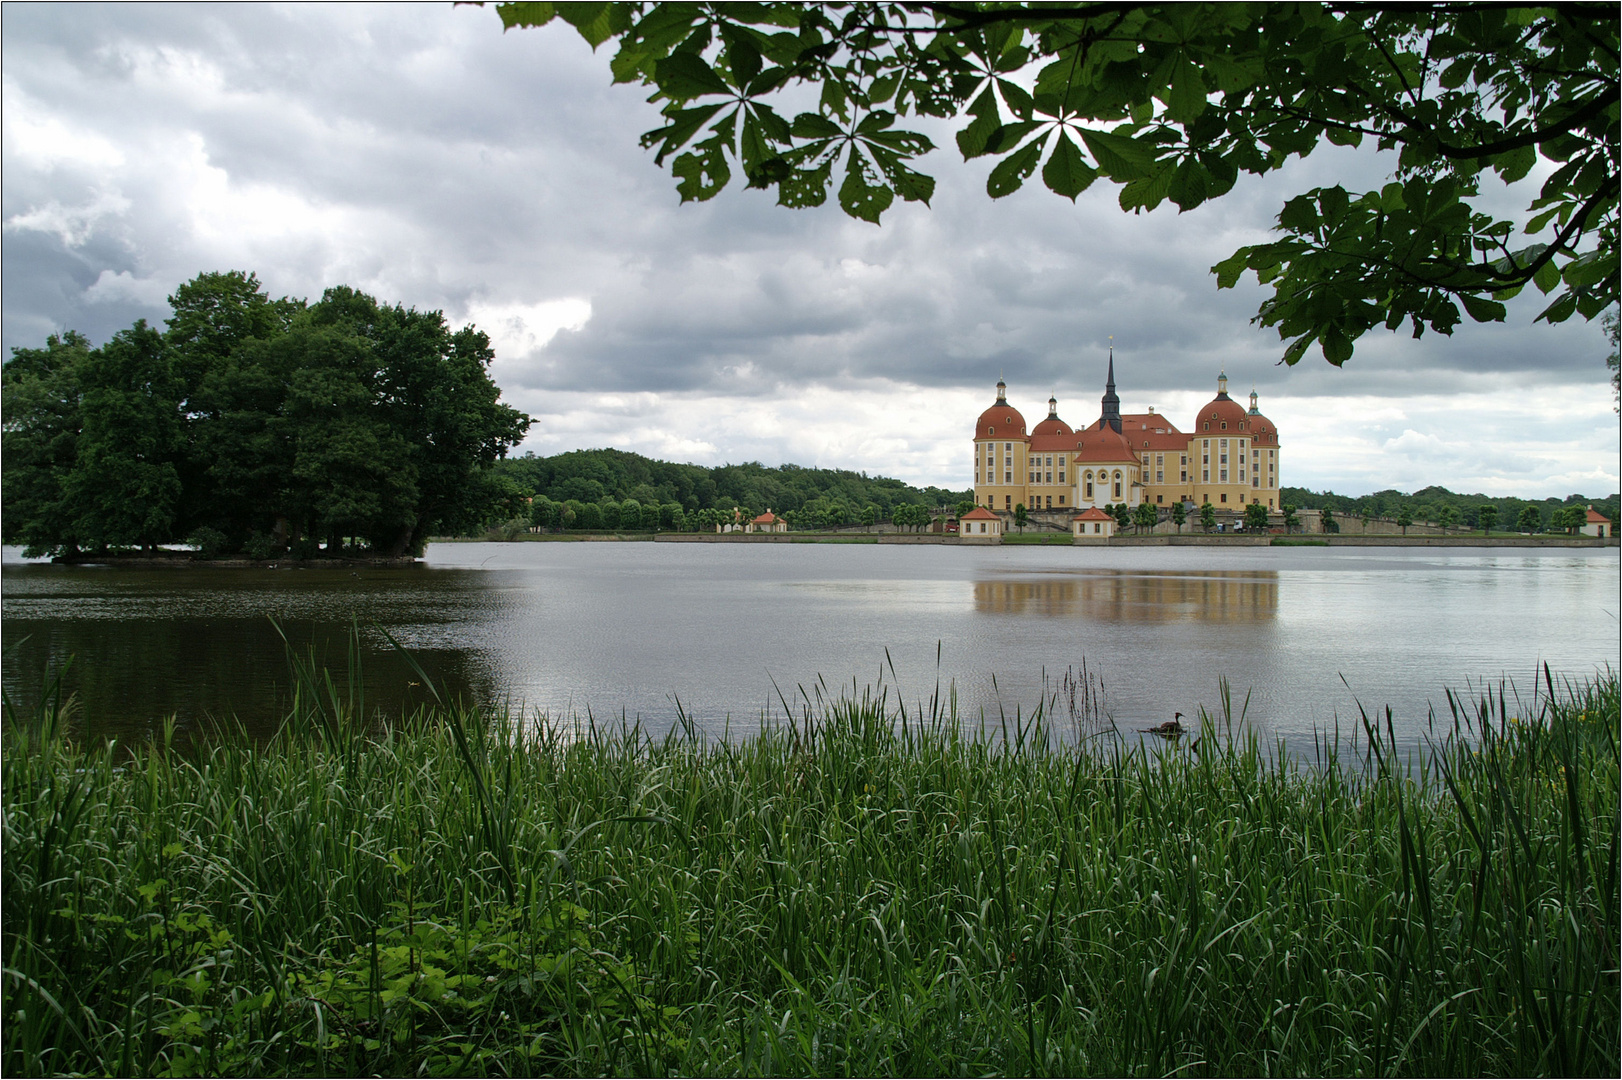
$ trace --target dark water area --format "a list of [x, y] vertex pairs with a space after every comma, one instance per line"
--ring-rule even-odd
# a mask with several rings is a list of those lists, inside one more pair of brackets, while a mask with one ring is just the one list
[[394, 718], [429, 699], [420, 677], [378, 630], [394, 635], [446, 695], [581, 722], [639, 721], [654, 733], [670, 726], [679, 706], [710, 732], [744, 734], [810, 696], [882, 686], [913, 708], [936, 693], [955, 698], [959, 719], [995, 725], [1050, 699], [1066, 670], [1086, 667], [1102, 680], [1104, 707], [1124, 729], [1221, 708], [1221, 680], [1258, 731], [1309, 746], [1314, 732], [1355, 729], [1359, 701], [1372, 712], [1391, 705], [1400, 739], [1418, 742], [1429, 706], [1445, 711], [1443, 688], [1467, 690], [1508, 678], [1528, 697], [1545, 662], [1556, 677], [1587, 677], [1618, 661], [1618, 558], [1615, 549], [1055, 549], [874, 546], [522, 543], [432, 545], [423, 564], [403, 569], [143, 569], [29, 564], [7, 548], [0, 591], [6, 693], [23, 709], [37, 699], [43, 675], [73, 656], [65, 682], [76, 696], [75, 727], [90, 738], [149, 739], [168, 715], [184, 733], [233, 717], [255, 738], [268, 737], [286, 711], [290, 681], [286, 649], [272, 622], [341, 677], [351, 625], [359, 624], [367, 708]]

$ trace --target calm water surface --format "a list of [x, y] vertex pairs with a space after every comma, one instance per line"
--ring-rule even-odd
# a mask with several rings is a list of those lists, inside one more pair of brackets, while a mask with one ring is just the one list
[[405, 570], [138, 570], [29, 564], [7, 548], [3, 572], [4, 685], [15, 701], [37, 695], [42, 670], [74, 655], [68, 678], [91, 733], [144, 738], [169, 713], [182, 728], [232, 714], [259, 734], [270, 730], [287, 700], [287, 662], [273, 617], [296, 645], [340, 668], [350, 620], [361, 621], [368, 702], [392, 713], [424, 698], [416, 676], [372, 626], [384, 627], [414, 654], [436, 682], [463, 696], [567, 716], [630, 717], [660, 731], [681, 707], [711, 730], [747, 731], [817, 684], [897, 687], [909, 704], [954, 687], [963, 718], [1029, 712], [1068, 668], [1082, 665], [1103, 678], [1105, 706], [1124, 727], [1220, 707], [1219, 680], [1225, 676], [1258, 729], [1308, 746], [1314, 730], [1356, 727], [1357, 705], [1393, 708], [1400, 734], [1417, 739], [1429, 704], [1445, 710], [1443, 692], [1508, 678], [1527, 692], [1545, 662], [1556, 675], [1587, 676], [1619, 661], [1617, 550], [1211, 548], [1057, 549], [896, 546], [525, 543], [433, 545], [423, 565]]

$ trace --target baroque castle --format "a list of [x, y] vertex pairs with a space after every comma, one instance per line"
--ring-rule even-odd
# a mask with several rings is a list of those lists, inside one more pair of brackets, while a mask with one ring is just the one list
[[1006, 514], [1022, 503], [1030, 511], [1077, 511], [1119, 503], [1134, 507], [1144, 502], [1165, 508], [1178, 501], [1241, 513], [1249, 502], [1277, 506], [1280, 486], [1279, 438], [1276, 426], [1259, 412], [1256, 393], [1252, 390], [1249, 411], [1229, 397], [1225, 372], [1218, 377], [1217, 396], [1199, 410], [1188, 433], [1181, 431], [1162, 413], [1121, 414], [1111, 354], [1100, 420], [1089, 426], [1074, 430], [1057, 416], [1057, 399], [1050, 397], [1048, 416], [1028, 432], [1024, 416], [1007, 402], [1005, 382], [998, 381], [996, 402], [978, 417], [974, 438], [974, 492], [977, 505]]

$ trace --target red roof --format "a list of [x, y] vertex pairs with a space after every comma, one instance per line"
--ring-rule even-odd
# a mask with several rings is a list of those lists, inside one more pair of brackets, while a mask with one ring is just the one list
[[774, 524], [781, 520], [779, 517], [774, 514], [769, 510], [751, 520], [753, 524]]
[[978, 506], [965, 514], [961, 515], [960, 520], [1001, 520], [996, 514], [983, 507]]
[[1165, 415], [1157, 413], [1123, 414], [1122, 419], [1123, 435], [1134, 449], [1184, 452], [1187, 448], [1187, 434], [1178, 430]]
[[1095, 426], [1085, 429], [1076, 441], [1075, 461], [1079, 464], [1102, 462], [1106, 463], [1125, 462], [1138, 463], [1137, 456], [1128, 444], [1125, 436], [1115, 431], [1101, 420]]
[[1003, 400], [983, 412], [976, 423], [975, 438], [1026, 439], [1025, 421], [1021, 413]]
[[1590, 524], [1610, 524], [1610, 518], [1596, 511], [1591, 506], [1587, 510], [1586, 522]]
[[1063, 452], [1069, 449], [1074, 441], [1075, 433], [1069, 426], [1055, 416], [1049, 416], [1037, 425], [1031, 435], [1031, 450], [1041, 452]]
[[1071, 520], [1076, 521], [1099, 521], [1114, 520], [1112, 516], [1108, 514], [1096, 507], [1091, 507]]

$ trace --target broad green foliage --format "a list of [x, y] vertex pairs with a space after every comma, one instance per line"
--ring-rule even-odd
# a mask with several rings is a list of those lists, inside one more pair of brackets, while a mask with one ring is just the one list
[[1268, 526], [1268, 509], [1260, 503], [1252, 501], [1246, 505], [1244, 518], [1247, 529], [1265, 530]]
[[1158, 521], [1158, 509], [1152, 504], [1143, 501], [1133, 510], [1133, 523], [1141, 530], [1151, 529]]
[[[1321, 187], [1289, 200], [1278, 217], [1279, 241], [1242, 248], [1214, 269], [1223, 288], [1248, 271], [1274, 290], [1255, 321], [1279, 329], [1291, 365], [1316, 341], [1331, 364], [1344, 364], [1358, 336], [1379, 325], [1449, 333], [1465, 313], [1477, 321], [1502, 321], [1503, 301], [1530, 284], [1554, 298], [1540, 319], [1594, 318], [1618, 297], [1618, 15], [1614, 4], [1354, 6], [1230, 3], [1072, 5], [877, 3], [808, 4], [504, 3], [496, 6], [504, 27], [535, 27], [560, 17], [596, 47], [614, 41], [613, 79], [650, 87], [666, 122], [641, 140], [671, 169], [683, 201], [711, 199], [740, 171], [747, 186], [774, 189], [784, 207], [821, 206], [833, 189], [844, 212], [874, 223], [899, 198], [928, 204], [935, 182], [913, 166], [935, 146], [925, 134], [900, 126], [909, 119], [946, 118], [964, 159], [992, 158], [987, 194], [1006, 197], [1039, 172], [1044, 186], [1071, 201], [1101, 178], [1118, 187], [1121, 208], [1137, 213], [1168, 201], [1186, 211], [1231, 191], [1240, 173], [1265, 174], [1326, 144], [1395, 150], [1396, 173], [1378, 192]], [[1530, 200], [1524, 229], [1476, 205], [1484, 183], [1525, 180], [1542, 161], [1547, 175]]]
[[204, 274], [177, 289], [166, 334], [138, 323], [96, 350], [76, 333], [50, 339], [44, 349], [19, 349], [4, 369], [4, 536], [37, 552], [69, 554], [197, 539], [214, 554], [241, 551], [257, 557], [355, 539], [373, 551], [419, 552], [429, 533], [474, 528], [495, 510], [520, 505], [522, 494], [489, 469], [527, 429], [529, 419], [502, 403], [487, 371], [492, 355], [486, 336], [471, 328], [452, 332], [440, 314], [384, 305], [347, 287], [330, 288], [317, 304], [267, 298], [253, 275]]

